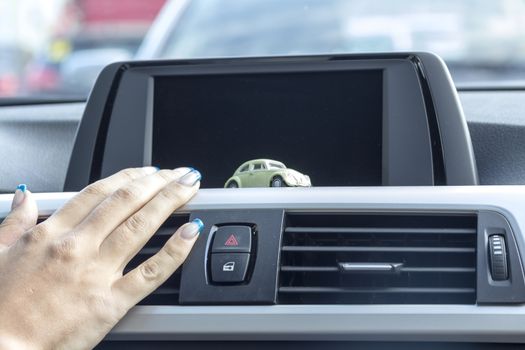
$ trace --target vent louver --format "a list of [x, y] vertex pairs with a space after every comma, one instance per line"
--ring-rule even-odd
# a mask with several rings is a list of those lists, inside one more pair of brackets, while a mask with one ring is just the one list
[[474, 304], [476, 300], [476, 215], [361, 214], [288, 213], [282, 244], [278, 302], [282, 304]]
[[[164, 245], [169, 238], [180, 226], [189, 221], [189, 215], [183, 214], [181, 215], [174, 215], [167, 219], [155, 234], [145, 245], [139, 252], [128, 264], [124, 270], [125, 274], [153, 255]], [[162, 285], [151, 294], [137, 304], [139, 305], [179, 305], [179, 294], [182, 266]], [[38, 223], [45, 221], [48, 217], [39, 217]]]
[[[143, 248], [130, 262], [125, 268], [124, 273], [136, 267], [141, 263], [156, 253], [166, 242], [173, 233], [181, 226], [189, 220], [189, 215], [174, 215], [167, 220], [150, 240], [146, 244]], [[167, 281], [151, 294], [137, 304], [140, 305], [177, 305], [179, 302], [179, 292], [181, 276], [181, 268], [179, 268]]]

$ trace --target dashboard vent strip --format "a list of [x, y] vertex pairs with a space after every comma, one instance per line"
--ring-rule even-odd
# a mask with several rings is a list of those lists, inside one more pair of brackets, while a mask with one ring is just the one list
[[[129, 263], [124, 270], [125, 274], [153, 255], [164, 245], [169, 238], [180, 226], [189, 221], [189, 214], [176, 214], [167, 219], [155, 234]], [[182, 266], [162, 285], [151, 294], [137, 304], [139, 305], [179, 305], [179, 294]], [[38, 217], [38, 223], [45, 221], [48, 217]]]
[[476, 300], [476, 255], [477, 219], [475, 215], [465, 214], [438, 214], [320, 213], [288, 213], [281, 250], [281, 259], [278, 303], [286, 304], [474, 304]]
[[[169, 238], [180, 226], [189, 221], [189, 215], [174, 215], [169, 218], [159, 229], [156, 233], [146, 244], [143, 248], [129, 263], [124, 270], [125, 273], [136, 267], [141, 263], [156, 253], [166, 242]], [[179, 304], [179, 292], [181, 276], [181, 268], [179, 268], [167, 281], [151, 294], [137, 304], [140, 305], [175, 305]]]

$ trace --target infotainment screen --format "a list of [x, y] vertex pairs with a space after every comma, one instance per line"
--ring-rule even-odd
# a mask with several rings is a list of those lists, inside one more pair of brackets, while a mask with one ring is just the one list
[[76, 137], [64, 186], [66, 191], [77, 191], [89, 184], [125, 168], [153, 165], [165, 168], [192, 166], [203, 172], [202, 188], [236, 187], [323, 186], [396, 186], [477, 185], [477, 175], [470, 137], [454, 85], [442, 60], [431, 53], [411, 53], [223, 58], [123, 62], [111, 64], [102, 71], [88, 100]]
[[152, 134], [152, 164], [164, 168], [173, 168], [184, 165], [193, 166], [203, 173], [202, 187], [211, 188], [234, 187], [307, 186], [376, 186], [382, 184], [383, 70], [357, 70], [274, 73], [174, 75], [154, 77], [153, 129]]

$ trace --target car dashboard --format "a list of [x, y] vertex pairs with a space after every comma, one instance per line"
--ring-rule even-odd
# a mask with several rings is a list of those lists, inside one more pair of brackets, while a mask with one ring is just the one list
[[[191, 201], [172, 215], [130, 263], [129, 270], [157, 251], [176, 228], [199, 216], [206, 226], [187, 261], [167, 282], [142, 301], [110, 332], [100, 348], [148, 348], [154, 341], [158, 349], [175, 345], [185, 348], [229, 347], [313, 349], [321, 347], [370, 349], [415, 348], [479, 349], [504, 348], [525, 342], [525, 278], [524, 274], [525, 224], [525, 146], [523, 140], [522, 91], [464, 91], [458, 96], [445, 66], [436, 56], [427, 53], [309, 56], [302, 57], [134, 62], [112, 64], [101, 74], [86, 106], [78, 104], [47, 109], [64, 112], [64, 116], [34, 118], [34, 125], [62, 125], [40, 139], [43, 145], [53, 138], [61, 138], [53, 147], [72, 149], [68, 154], [53, 150], [49, 156], [67, 167], [46, 167], [53, 179], [35, 179], [47, 191], [35, 194], [43, 221], [84, 186], [123, 167], [155, 164], [171, 168], [186, 157], [211, 177]], [[343, 124], [349, 113], [345, 104], [335, 109], [343, 112], [332, 129], [312, 118], [299, 127], [286, 120], [275, 120], [267, 110], [265, 124], [255, 117], [244, 124], [245, 108], [236, 117], [235, 108], [242, 101], [253, 110], [277, 107], [293, 114], [297, 108], [255, 99], [268, 95], [263, 86], [288, 86], [288, 92], [309, 84], [309, 73], [324, 74], [338, 73], [351, 105], [369, 118], [356, 124]], [[239, 135], [248, 130], [271, 136], [277, 151], [290, 150], [289, 159], [312, 177], [312, 187], [256, 188], [223, 188], [227, 179], [248, 155], [249, 143]], [[359, 142], [341, 140], [330, 150], [328, 141], [314, 146], [339, 167], [320, 172], [306, 162], [316, 154], [293, 151], [289, 138], [298, 137], [293, 130], [310, 130], [325, 140], [342, 128]], [[165, 131], [187, 128], [184, 116], [209, 115], [201, 107], [207, 99], [220, 121], [227, 120], [233, 124], [209, 124], [190, 148]], [[15, 107], [0, 123], [20, 132], [29, 125], [13, 116], [33, 107]], [[379, 94], [368, 101], [351, 85], [345, 85], [349, 78], [377, 81], [368, 85], [368, 94]], [[332, 87], [315, 74], [318, 91], [309, 85], [297, 95], [314, 91], [314, 97]], [[9, 212], [12, 194], [0, 195], [0, 218]], [[216, 84], [232, 87], [223, 91], [205, 91], [199, 101], [199, 88]], [[266, 139], [252, 135], [253, 147], [264, 147]], [[84, 111], [80, 126], [68, 113]], [[12, 187], [13, 175], [0, 182], [2, 189]], [[355, 72], [382, 72], [382, 78], [360, 75]], [[506, 107], [497, 121], [492, 117], [504, 103]], [[362, 101], [379, 104], [381, 108], [362, 107]], [[206, 82], [193, 91], [192, 82]], [[231, 160], [227, 169], [219, 168]]]
[[[260, 241], [267, 240], [274, 244], [273, 251], [256, 255], [255, 270], [258, 274], [269, 267], [273, 276], [254, 293], [239, 292], [240, 284], [210, 286], [216, 289], [207, 294], [206, 285], [198, 285], [193, 270], [191, 275], [177, 273], [164, 285], [133, 309], [108, 335], [107, 341], [301, 341], [404, 342], [521, 343], [525, 341], [522, 324], [525, 320], [523, 274], [521, 252], [525, 243], [521, 229], [525, 223], [523, 198], [525, 186], [467, 186], [463, 187], [408, 187], [328, 189], [240, 189], [236, 196], [230, 196], [227, 189], [201, 190], [196, 197], [178, 212], [175, 216], [199, 216], [217, 223], [247, 221], [261, 214], [275, 216], [277, 231], [265, 231], [264, 223], [258, 232]], [[300, 222], [308, 216], [335, 217], [347, 226], [324, 228], [327, 233], [336, 229], [352, 231], [350, 223], [361, 217], [360, 230], [378, 236], [378, 232], [410, 232], [414, 235], [428, 235], [435, 231], [442, 235], [481, 235], [479, 239], [470, 240], [470, 249], [453, 241], [438, 246], [429, 239], [427, 249], [423, 243], [418, 244], [419, 253], [407, 252], [406, 238], [399, 238], [401, 246], [389, 244], [390, 250], [400, 249], [410, 262], [410, 255], [435, 255], [434, 264], [450, 265], [453, 260], [456, 270], [443, 268], [437, 273], [428, 267], [412, 274], [417, 283], [416, 274], [427, 274], [417, 288], [403, 279], [395, 281], [399, 290], [385, 288], [374, 275], [375, 271], [359, 272], [358, 279], [372, 283], [368, 288], [354, 287], [355, 294], [367, 293], [367, 298], [342, 298], [340, 288], [347, 285], [343, 278], [326, 278], [324, 291], [308, 290], [299, 283], [311, 284], [307, 278], [295, 284], [286, 279], [286, 265], [294, 264], [286, 257], [287, 242], [279, 240], [279, 233], [289, 231], [291, 227], [281, 227], [283, 218]], [[483, 251], [485, 240], [493, 232], [506, 238], [512, 287], [505, 292], [509, 285], [497, 286], [495, 291], [485, 284], [491, 279], [487, 251]], [[43, 217], [48, 216], [75, 193], [35, 194]], [[213, 230], [208, 224], [185, 267], [197, 264], [204, 276], [205, 250]], [[144, 257], [161, 244], [153, 238], [138, 255]], [[169, 220], [157, 234], [172, 232], [178, 220]], [[10, 198], [3, 195], [1, 216], [7, 213]], [[455, 224], [445, 228], [436, 219], [448, 218]], [[181, 283], [187, 283], [193, 292], [184, 299], [180, 294], [186, 292]], [[392, 227], [374, 227], [378, 219], [391, 223]], [[408, 217], [415, 227], [400, 229]], [[295, 265], [301, 274], [300, 266], [305, 260], [297, 259]], [[265, 289], [270, 290], [270, 299], [263, 299]], [[280, 262], [267, 260], [275, 257], [280, 252]], [[295, 289], [296, 298], [291, 298], [289, 291]], [[390, 256], [387, 248], [382, 256]], [[337, 270], [328, 274], [344, 274]], [[299, 229], [316, 231], [312, 227]], [[253, 275], [250, 284], [256, 283]]]

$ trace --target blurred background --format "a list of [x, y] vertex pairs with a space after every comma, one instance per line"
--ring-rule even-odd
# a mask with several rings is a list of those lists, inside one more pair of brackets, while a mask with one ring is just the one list
[[525, 86], [525, 0], [237, 0], [0, 0], [0, 98], [85, 99], [101, 69], [111, 62], [136, 59], [217, 57], [400, 51], [432, 51], [445, 58], [457, 86]]
[[102, 67], [111, 62], [132, 59], [152, 22], [166, 1], [164, 0], [0, 0], [0, 96], [45, 95], [60, 97], [86, 97]]

